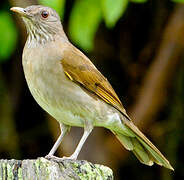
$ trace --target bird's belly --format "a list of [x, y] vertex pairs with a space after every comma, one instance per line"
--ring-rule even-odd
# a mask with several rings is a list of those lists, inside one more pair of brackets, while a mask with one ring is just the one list
[[87, 93], [78, 85], [68, 79], [62, 71], [58, 73], [50, 71], [45, 70], [45, 71], [34, 72], [33, 69], [31, 73], [24, 65], [24, 71], [27, 83], [32, 95], [39, 105], [52, 116], [58, 121], [71, 126], [79, 126], [83, 128], [85, 121], [89, 121], [93, 124], [98, 121], [99, 121], [101, 117], [100, 113], [99, 100], [94, 98]]

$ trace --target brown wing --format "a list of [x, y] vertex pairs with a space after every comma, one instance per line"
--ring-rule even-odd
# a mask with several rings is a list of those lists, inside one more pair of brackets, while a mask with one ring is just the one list
[[64, 57], [61, 61], [65, 73], [69, 78], [71, 80], [80, 83], [82, 86], [96, 94], [106, 102], [113, 106], [121, 112], [129, 119], [123, 106], [117, 95], [108, 81], [96, 68], [88, 58], [78, 50], [72, 46], [71, 45], [70, 51], [68, 50], [64, 51]]

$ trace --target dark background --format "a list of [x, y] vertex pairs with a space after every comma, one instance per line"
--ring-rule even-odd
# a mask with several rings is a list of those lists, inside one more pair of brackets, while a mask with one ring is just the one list
[[[184, 178], [184, 140], [183, 136], [184, 132], [184, 51], [184, 4], [176, 3], [165, 0], [149, 0], [144, 3], [129, 3], [125, 11], [112, 28], [108, 28], [104, 20], [101, 20], [94, 36], [93, 47], [89, 48], [76, 41], [70, 35], [70, 28], [71, 14], [75, 6], [76, 1], [66, 0], [64, 10], [64, 17], [62, 20], [65, 31], [69, 36], [72, 42], [86, 54], [103, 74], [107, 77], [125, 106], [129, 115], [142, 131], [148, 136], [167, 158], [175, 169], [173, 172], [157, 165], [150, 167], [141, 164], [132, 153], [126, 151], [114, 136], [108, 130], [101, 128], [96, 128], [88, 139], [80, 154], [79, 159], [85, 159], [92, 162], [106, 165], [113, 169], [114, 173], [115, 179], [150, 179], [148, 180], [157, 179], [167, 180]], [[0, 159], [13, 158], [18, 159], [35, 158], [47, 155], [58, 136], [60, 131], [57, 122], [50, 117], [46, 112], [42, 110], [32, 97], [27, 87], [24, 77], [21, 62], [21, 57], [23, 48], [26, 38], [26, 31], [20, 19], [9, 11], [10, 6], [19, 6], [24, 7], [28, 5], [38, 3], [34, 1], [1, 1], [0, 12], [5, 11], [9, 13], [13, 21], [16, 28], [17, 38], [14, 49], [10, 52], [8, 56], [0, 59]], [[66, 136], [57, 153], [58, 156], [69, 155], [73, 152], [82, 134], [83, 130], [79, 128], [72, 128], [70, 133]], [[5, 41], [0, 42], [0, 48], [4, 46]], [[4, 27], [0, 27], [0, 32], [5, 31]], [[85, 16], [85, 12], [81, 11], [82, 16]]]

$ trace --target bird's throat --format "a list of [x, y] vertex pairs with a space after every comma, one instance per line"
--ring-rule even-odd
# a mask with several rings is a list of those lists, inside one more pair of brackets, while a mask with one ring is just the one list
[[32, 20], [31, 20], [27, 18], [23, 17], [24, 22], [25, 22], [28, 35], [27, 42], [28, 46], [35, 46], [33, 47], [37, 46], [42, 45], [55, 40], [55, 32], [51, 31], [53, 30], [48, 29], [48, 27], [44, 27], [44, 25], [37, 24], [33, 24]]

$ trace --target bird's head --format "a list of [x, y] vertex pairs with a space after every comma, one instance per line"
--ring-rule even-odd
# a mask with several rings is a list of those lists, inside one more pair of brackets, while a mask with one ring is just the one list
[[64, 33], [63, 30], [62, 25], [60, 21], [60, 18], [56, 11], [51, 8], [39, 5], [34, 5], [24, 8], [16, 7], [12, 7], [10, 10], [17, 13], [22, 17], [24, 22], [26, 26], [27, 32], [28, 32], [30, 41], [35, 40], [41, 42], [39, 43], [44, 43], [48, 41], [49, 40], [54, 40], [55, 36], [58, 34]]

